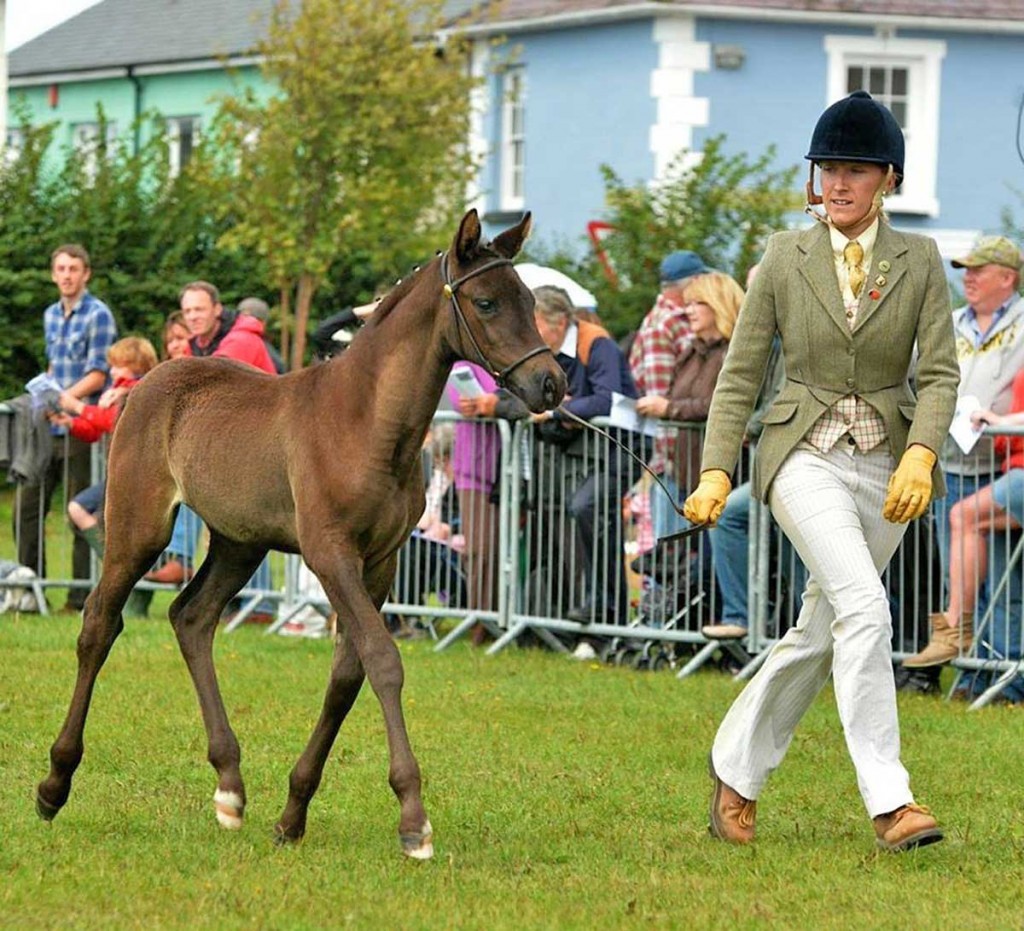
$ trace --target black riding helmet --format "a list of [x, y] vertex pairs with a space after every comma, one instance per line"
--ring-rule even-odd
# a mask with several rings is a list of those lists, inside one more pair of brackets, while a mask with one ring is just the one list
[[888, 108], [876, 101], [867, 92], [860, 90], [829, 106], [820, 117], [815, 127], [806, 159], [814, 163], [829, 161], [865, 162], [886, 166], [892, 165], [897, 186], [902, 182], [905, 151], [904, 137], [901, 128]]

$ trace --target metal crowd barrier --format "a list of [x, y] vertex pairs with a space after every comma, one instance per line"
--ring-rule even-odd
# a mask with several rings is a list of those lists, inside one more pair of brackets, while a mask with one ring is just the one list
[[[749, 677], [797, 618], [805, 573], [763, 504], [751, 501], [748, 516], [747, 634], [740, 639], [708, 641], [700, 629], [720, 619], [721, 597], [716, 580], [716, 547], [704, 531], [669, 546], [654, 547], [642, 504], [670, 515], [698, 480], [703, 425], [661, 423], [654, 438], [618, 429], [606, 419], [596, 420], [645, 462], [654, 457], [672, 463], [663, 478], [675, 500], [647, 478], [629, 455], [593, 432], [546, 423], [464, 420], [452, 412], [437, 412], [424, 451], [424, 483], [433, 512], [399, 552], [394, 587], [383, 614], [419, 624], [443, 649], [471, 631], [492, 638], [491, 654], [529, 636], [556, 650], [569, 650], [579, 637], [598, 644], [604, 658], [640, 668], [672, 668], [681, 679], [718, 657], [741, 678]], [[988, 569], [971, 583], [979, 590], [974, 643], [952, 662], [958, 673], [953, 688], [970, 683], [975, 707], [986, 704], [1008, 688], [1023, 691], [1022, 591], [1024, 587], [1024, 532], [1003, 528], [964, 540], [961, 546], [985, 544]], [[947, 595], [942, 567], [950, 516], [945, 502], [935, 502], [926, 518], [913, 523], [882, 578], [892, 606], [894, 656], [898, 661], [918, 651], [929, 639], [929, 615], [945, 608]], [[275, 554], [273, 574], [282, 584], [242, 590], [242, 606], [227, 627], [234, 630], [260, 603], [275, 602], [279, 613], [267, 633], [277, 631], [306, 607], [327, 615], [331, 608], [318, 585], [304, 581], [300, 558]], [[980, 451], [946, 461], [949, 470], [998, 477], [1000, 462], [989, 442]], [[89, 579], [72, 579], [66, 567], [30, 583], [45, 612], [44, 589], [91, 586], [99, 569], [94, 558]], [[94, 482], [102, 478], [105, 459], [102, 443], [94, 445], [92, 465]], [[733, 483], [740, 490], [750, 468], [745, 454]], [[988, 435], [1024, 436], [1024, 428], [986, 429]], [[15, 556], [18, 541], [12, 536], [0, 559]], [[0, 590], [27, 585], [0, 579]], [[436, 624], [443, 619], [455, 622], [442, 633]], [[139, 589], [171, 588], [141, 581]], [[57, 496], [54, 511], [68, 506]], [[641, 505], [630, 515], [626, 501]]]

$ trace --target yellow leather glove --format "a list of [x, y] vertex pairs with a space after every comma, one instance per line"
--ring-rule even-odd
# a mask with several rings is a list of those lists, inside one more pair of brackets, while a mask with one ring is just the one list
[[917, 443], [907, 448], [889, 482], [883, 512], [885, 519], [894, 523], [904, 523], [917, 518], [924, 514], [930, 502], [932, 493], [932, 471], [936, 462], [936, 453], [924, 446]]
[[683, 513], [687, 520], [696, 525], [715, 525], [725, 506], [727, 498], [732, 488], [729, 476], [721, 470], [702, 471], [698, 487], [684, 502]]

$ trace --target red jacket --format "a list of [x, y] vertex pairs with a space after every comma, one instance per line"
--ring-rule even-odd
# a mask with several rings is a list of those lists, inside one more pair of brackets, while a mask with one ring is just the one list
[[[113, 431], [117, 419], [123, 406], [123, 402], [102, 408], [98, 405], [86, 405], [81, 414], [73, 418], [69, 427], [69, 432], [78, 439], [84, 442], [92, 443], [97, 441], [104, 435]], [[130, 390], [141, 380], [137, 378], [129, 379], [117, 379], [113, 387], [124, 387]]]
[[211, 356], [229, 358], [246, 363], [270, 374], [278, 374], [263, 339], [264, 327], [261, 320], [245, 314], [239, 314], [228, 332], [224, 336]]
[[[1002, 466], [1004, 473], [1012, 468], [1024, 468], [1024, 437], [1001, 435], [994, 438], [994, 449], [996, 455], [1005, 457]], [[1012, 386], [1012, 399], [1009, 412], [1019, 412], [1024, 411], [1024, 369], [1015, 376]]]

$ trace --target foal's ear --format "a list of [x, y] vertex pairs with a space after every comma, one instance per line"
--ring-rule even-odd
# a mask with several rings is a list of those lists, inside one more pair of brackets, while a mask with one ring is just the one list
[[476, 209], [472, 209], [466, 213], [461, 222], [453, 244], [453, 251], [457, 260], [461, 265], [470, 262], [477, 256], [481, 233], [481, 227], [478, 214]]
[[505, 258], [512, 259], [518, 254], [523, 244], [529, 236], [532, 224], [531, 213], [526, 211], [519, 224], [499, 234], [492, 242], [492, 246], [497, 253]]

